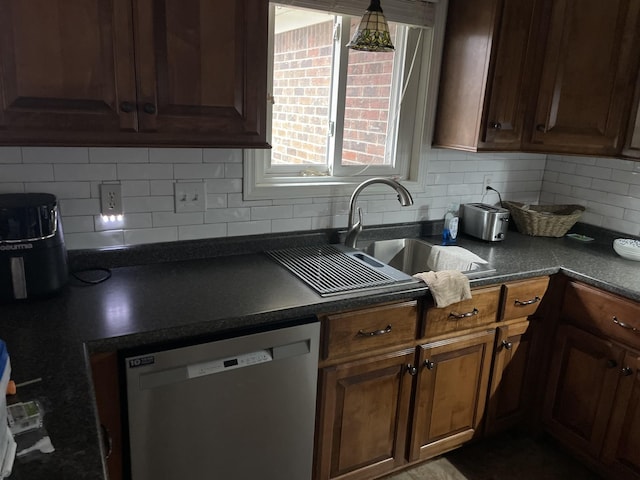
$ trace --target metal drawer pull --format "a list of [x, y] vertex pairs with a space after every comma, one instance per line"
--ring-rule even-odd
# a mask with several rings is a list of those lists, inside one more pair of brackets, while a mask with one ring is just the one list
[[417, 369], [414, 365], [410, 364], [407, 364], [406, 368], [408, 373], [412, 376], [415, 376], [417, 373]]
[[384, 329], [370, 332], [366, 332], [362, 330], [357, 331], [357, 336], [369, 337], [382, 335], [390, 333], [392, 329], [391, 325], [389, 325]]
[[428, 360], [425, 360], [423, 365], [429, 370], [431, 370], [435, 368], [435, 364], [434, 362], [427, 359]]
[[616, 316], [613, 316], [613, 323], [625, 329], [630, 330], [635, 333], [639, 333], [640, 331], [638, 328], [634, 327], [623, 322], [618, 320]]
[[511, 350], [513, 346], [512, 342], [508, 342], [507, 340], [503, 340], [502, 342], [502, 346], [507, 350]]
[[626, 366], [621, 369], [621, 374], [624, 376], [631, 376], [633, 373], [633, 369], [630, 367]]
[[537, 296], [534, 296], [536, 297], [532, 299], [527, 301], [520, 301], [517, 299], [515, 299], [514, 304], [514, 305], [519, 306], [524, 306], [533, 304], [537, 303], [541, 301], [541, 298]]
[[464, 313], [462, 314], [458, 314], [454, 312], [450, 312], [449, 317], [452, 317], [456, 319], [460, 319], [475, 316], [479, 314], [479, 309], [475, 308], [470, 312]]

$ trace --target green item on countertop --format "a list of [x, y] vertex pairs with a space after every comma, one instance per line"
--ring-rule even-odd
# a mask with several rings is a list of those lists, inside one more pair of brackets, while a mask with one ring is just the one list
[[585, 242], [589, 242], [594, 240], [594, 238], [584, 235], [575, 233], [571, 233], [566, 235], [567, 237], [580, 241]]

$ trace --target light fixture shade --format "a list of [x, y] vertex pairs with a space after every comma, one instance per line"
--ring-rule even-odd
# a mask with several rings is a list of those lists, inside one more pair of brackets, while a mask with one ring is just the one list
[[351, 40], [346, 46], [355, 50], [377, 52], [394, 52], [394, 47], [391, 41], [388, 25], [381, 8], [379, 0], [372, 0]]

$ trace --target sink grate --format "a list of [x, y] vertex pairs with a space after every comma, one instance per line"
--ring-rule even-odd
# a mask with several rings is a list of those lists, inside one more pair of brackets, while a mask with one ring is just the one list
[[330, 245], [321, 245], [317, 246], [299, 247], [279, 250], [265, 252], [322, 295], [330, 295], [354, 290], [384, 286], [396, 283], [395, 279], [362, 263], [334, 247]]

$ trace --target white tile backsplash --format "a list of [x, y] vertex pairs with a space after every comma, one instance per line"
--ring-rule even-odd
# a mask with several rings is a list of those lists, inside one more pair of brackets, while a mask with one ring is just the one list
[[[346, 227], [349, 197], [316, 197], [245, 201], [242, 196], [243, 153], [235, 149], [56, 147], [0, 147], [0, 193], [47, 191], [55, 194], [60, 200], [68, 249], [106, 247], [180, 240]], [[634, 234], [640, 234], [640, 162], [616, 159], [516, 153], [471, 153], [438, 149], [428, 152], [424, 157], [426, 168], [421, 181], [411, 187], [415, 202], [413, 206], [402, 208], [391, 191], [361, 195], [358, 203], [365, 213], [364, 224], [369, 225], [441, 219], [450, 203], [475, 202], [498, 203], [496, 193], [481, 191], [484, 175], [491, 174], [493, 186], [501, 192], [503, 199], [537, 203], [577, 203], [588, 207], [581, 221]], [[208, 207], [206, 212], [176, 214], [174, 210], [174, 182], [201, 179], [206, 182]], [[99, 216], [99, 184], [104, 181], [119, 181], [122, 185], [125, 219], [119, 224], [103, 224]]]

